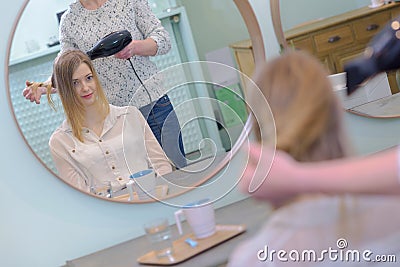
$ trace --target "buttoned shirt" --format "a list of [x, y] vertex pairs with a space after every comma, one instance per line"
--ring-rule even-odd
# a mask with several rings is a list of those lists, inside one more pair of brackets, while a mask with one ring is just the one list
[[138, 109], [132, 106], [126, 107], [117, 107], [110, 104], [110, 112], [104, 122], [103, 130], [100, 136], [88, 128], [82, 128], [83, 134], [84, 142], [79, 141], [73, 134], [69, 123], [65, 120], [60, 127], [55, 130], [50, 139], [49, 143], [51, 154], [60, 177], [68, 183], [76, 187], [85, 191], [89, 191], [90, 185], [100, 181], [111, 181], [113, 186], [122, 186], [129, 180], [129, 176], [133, 173], [150, 168], [154, 168], [157, 173], [162, 175], [171, 172], [172, 168], [162, 149], [144, 118]]

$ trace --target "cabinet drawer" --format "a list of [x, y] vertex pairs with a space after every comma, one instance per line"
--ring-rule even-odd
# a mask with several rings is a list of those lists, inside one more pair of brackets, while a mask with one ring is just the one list
[[305, 38], [301, 38], [289, 40], [288, 44], [290, 45], [288, 46], [294, 47], [297, 49], [306, 51], [312, 54], [314, 53], [313, 43], [311, 38], [307, 37]]
[[332, 56], [336, 66], [336, 72], [343, 72], [344, 70], [344, 65], [348, 62], [358, 57], [364, 52], [364, 48], [362, 47], [354, 47], [354, 49], [347, 51], [340, 52], [338, 53], [334, 53]]
[[381, 13], [370, 16], [367, 18], [361, 19], [358, 21], [354, 22], [353, 27], [354, 27], [355, 35], [357, 40], [364, 40], [372, 38], [375, 34], [379, 32], [386, 24], [386, 23], [390, 21], [390, 13], [388, 12], [384, 12], [386, 13]]
[[354, 39], [351, 28], [349, 25], [344, 25], [346, 26], [339, 27], [314, 36], [315, 43], [316, 47], [317, 52], [322, 52], [331, 51], [337, 48], [353, 43]]

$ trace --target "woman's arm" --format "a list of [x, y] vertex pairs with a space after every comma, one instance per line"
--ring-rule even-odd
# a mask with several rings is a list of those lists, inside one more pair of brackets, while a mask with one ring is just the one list
[[89, 191], [89, 183], [88, 179], [81, 170], [74, 165], [69, 156], [66, 152], [63, 145], [62, 146], [62, 141], [58, 137], [53, 135], [50, 139], [49, 143], [51, 155], [55, 164], [57, 170], [60, 178], [66, 182], [66, 183], [84, 191]]
[[[171, 49], [171, 45], [170, 36], [167, 30], [162, 26], [161, 21], [157, 17], [152, 11], [147, 0], [137, 0], [134, 5], [135, 15], [136, 24], [138, 28], [143, 35], [144, 42], [149, 41], [149, 40], [153, 41], [156, 47], [156, 53], [152, 55], [159, 55], [166, 54]], [[136, 55], [142, 55], [141, 53]]]
[[[282, 203], [298, 195], [308, 193], [317, 193], [340, 194], [352, 193], [373, 194], [400, 194], [400, 186], [398, 178], [398, 148], [394, 148], [367, 156], [363, 157], [346, 158], [315, 163], [300, 163], [295, 161], [287, 154], [281, 151], [276, 151], [276, 155], [271, 148], [263, 148], [258, 144], [251, 144], [248, 149], [249, 155], [249, 161], [240, 182], [240, 186], [242, 190], [253, 195], [254, 197], [269, 200], [276, 204]], [[272, 167], [270, 164], [273, 157]]]
[[144, 40], [134, 40], [125, 48], [115, 55], [116, 58], [125, 59], [130, 58], [135, 55], [142, 56], [152, 56], [165, 54], [171, 49], [171, 45], [169, 33], [165, 29], [162, 25], [160, 21], [155, 15], [152, 11], [147, 1], [141, 0], [137, 0], [134, 4], [136, 24], [138, 28], [143, 35]]

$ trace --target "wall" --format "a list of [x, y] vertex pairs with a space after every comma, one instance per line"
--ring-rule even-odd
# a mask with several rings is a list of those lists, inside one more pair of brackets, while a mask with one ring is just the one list
[[347, 11], [366, 6], [370, 4], [370, 0], [338, 0], [334, 1], [330, 0], [312, 0], [302, 1], [303, 4], [296, 4], [291, 0], [281, 0], [280, 5], [282, 20], [282, 26], [285, 30], [295, 26], [295, 25], [306, 22], [311, 20], [324, 18], [335, 15], [343, 13]]
[[25, 12], [22, 15], [15, 35], [13, 39], [14, 40], [11, 53], [11, 59], [19, 58], [28, 55], [27, 47], [27, 43], [31, 42], [35, 42], [38, 46], [40, 50], [46, 49], [49, 42], [52, 37], [58, 40], [58, 22], [56, 13], [63, 11], [66, 9], [71, 1], [67, 0], [50, 1], [46, 2], [46, 9], [43, 8], [43, 1], [34, 0], [28, 2], [26, 9], [31, 11], [31, 13]]
[[200, 60], [205, 60], [205, 53], [225, 47], [232, 43], [249, 38], [249, 34], [242, 18], [233, 1], [231, 0], [200, 0], [180, 0], [181, 4], [185, 6], [187, 12], [189, 17]]

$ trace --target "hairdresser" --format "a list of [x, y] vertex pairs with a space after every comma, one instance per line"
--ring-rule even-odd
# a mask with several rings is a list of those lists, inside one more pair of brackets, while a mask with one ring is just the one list
[[[150, 56], [166, 54], [171, 48], [170, 38], [168, 33], [161, 24], [160, 20], [152, 13], [147, 0], [127, 0], [123, 1], [111, 0], [75, 0], [69, 7], [60, 20], [59, 38], [61, 47], [60, 53], [71, 48], [76, 48], [87, 52], [102, 38], [113, 31], [128, 30], [132, 36], [133, 41], [121, 51], [113, 56], [96, 59], [93, 63], [98, 74], [102, 85], [106, 89], [105, 93], [111, 105], [120, 106], [133, 105], [140, 108], [158, 141], [169, 158], [176, 167], [180, 168], [186, 165], [185, 155], [181, 136], [179, 123], [168, 96], [164, 94], [166, 90], [161, 79], [158, 75], [154, 76], [157, 72], [157, 66], [150, 60]], [[43, 83], [27, 81], [26, 86], [23, 92], [24, 97], [32, 102], [40, 103], [41, 95], [48, 91], [57, 92], [49, 80]], [[130, 67], [129, 58], [131, 58], [135, 71]], [[147, 89], [148, 93], [143, 91]], [[167, 123], [164, 123], [168, 117]]]

